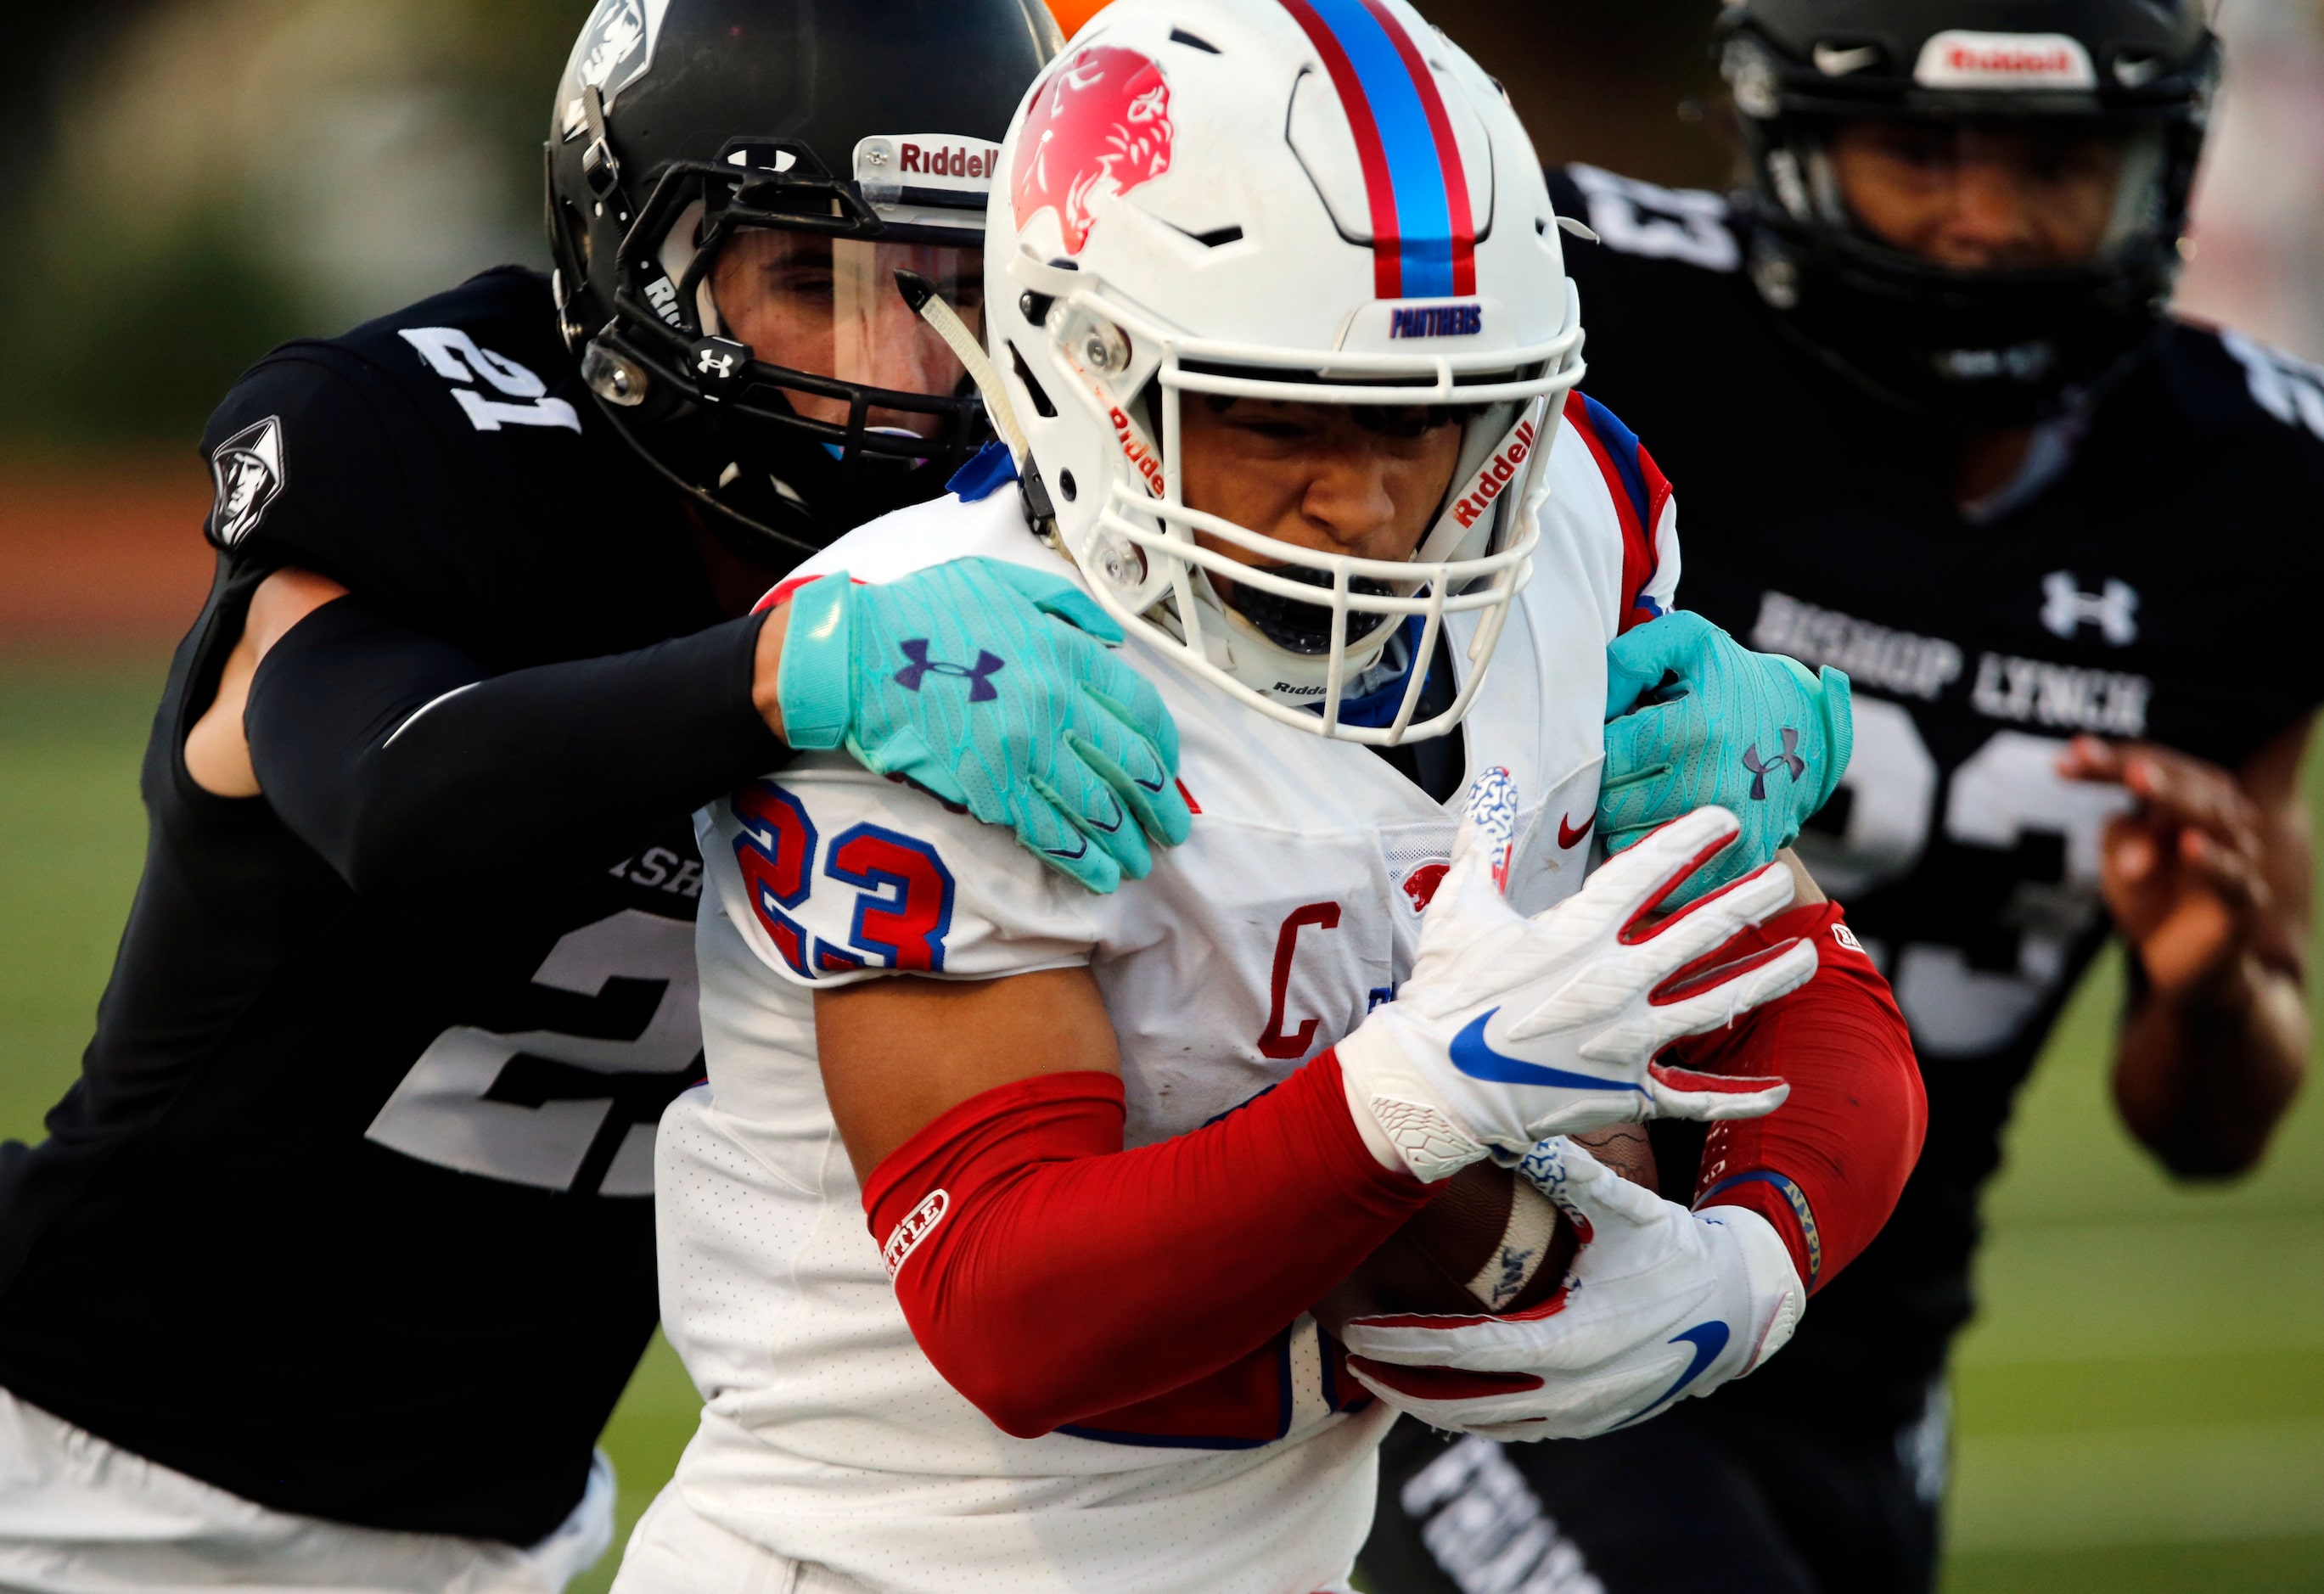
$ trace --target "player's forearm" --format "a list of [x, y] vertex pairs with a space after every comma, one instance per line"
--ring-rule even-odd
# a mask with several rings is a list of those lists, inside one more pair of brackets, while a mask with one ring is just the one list
[[2118, 1040], [2114, 1082], [2116, 1102], [2128, 1128], [2175, 1174], [2190, 1178], [2239, 1175], [2255, 1165], [2304, 1078], [2310, 1036], [2303, 988], [2289, 972], [2247, 951], [2200, 986], [2172, 999], [2148, 988], [2135, 997]]
[[1813, 934], [1820, 948], [1819, 972], [1806, 986], [1681, 1049], [1688, 1065], [1736, 1075], [1781, 1075], [1792, 1088], [1783, 1106], [1766, 1117], [1718, 1125], [1705, 1140], [1697, 1202], [1750, 1206], [1777, 1228], [1812, 1291], [1830, 1283], [1879, 1233], [1916, 1163], [1926, 1129], [1926, 1101], [1907, 1028], [1885, 981], [1860, 950], [1838, 935], [1845, 926], [1836, 905], [1818, 904], [1794, 909], [1746, 935], [1763, 939]]
[[269, 650], [253, 683], [244, 724], [259, 783], [273, 810], [362, 895], [412, 892], [431, 882], [503, 870], [540, 889], [584, 880], [632, 852], [654, 828], [779, 763], [785, 751], [752, 704], [758, 620], [745, 619], [632, 653], [493, 675], [451, 644], [397, 624], [352, 596], [315, 612]]
[[1284, 1328], [1355, 1267], [1427, 1200], [1431, 1188], [1376, 1161], [1348, 1115], [1336, 1064], [1327, 1053], [1277, 1088], [1195, 1132], [1150, 1147], [1122, 1150], [1120, 1082], [1103, 1073], [1050, 1073], [990, 1091], [951, 1110], [881, 1162], [865, 1183], [864, 1205], [917, 1341], [940, 1374], [1006, 1433], [1029, 1438], [1176, 1390], [1235, 1363]]

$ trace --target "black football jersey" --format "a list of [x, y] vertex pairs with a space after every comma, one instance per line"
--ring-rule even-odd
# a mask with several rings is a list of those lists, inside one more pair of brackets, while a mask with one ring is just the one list
[[218, 491], [207, 531], [221, 554], [211, 601], [175, 658], [142, 773], [151, 825], [146, 868], [79, 1083], [51, 1116], [46, 1143], [0, 1147], [0, 1386], [131, 1451], [270, 1506], [361, 1524], [531, 1543], [552, 1530], [579, 1500], [593, 1444], [656, 1322], [650, 1143], [661, 1109], [701, 1072], [692, 924], [702, 878], [687, 813], [584, 889], [564, 874], [407, 880], [386, 906], [356, 896], [258, 799], [224, 800], [194, 786], [180, 755], [186, 731], [210, 697], [253, 585], [283, 564], [328, 574], [397, 620], [455, 644], [491, 672], [619, 652], [701, 630], [721, 618], [673, 495], [658, 488], [579, 386], [540, 277], [499, 271], [333, 340], [286, 345], [243, 378], [205, 438]]
[[1740, 227], [1719, 195], [1666, 190], [1579, 166], [1552, 175], [1557, 210], [1585, 221], [1603, 242], [1567, 244], [1588, 336], [1585, 390], [1631, 425], [1676, 487], [1683, 566], [1678, 598], [1753, 647], [1845, 669], [1853, 682], [1856, 738], [1850, 769], [1799, 849], [1884, 968], [1911, 1025], [1930, 1101], [1928, 1140], [1918, 1169], [1884, 1234], [1815, 1304], [1786, 1353], [1726, 1398], [1806, 1405], [1883, 1422], [1910, 1418], [1971, 1307], [1969, 1272], [1980, 1187], [1994, 1170], [2014, 1096], [2067, 996], [2109, 933], [2097, 880], [2100, 827], [2129, 800], [2119, 789], [2063, 781], [2053, 764], [2074, 734], [2152, 739], [2235, 768], [2324, 698], [2324, 659], [2276, 603], [2314, 585], [2324, 507], [2324, 373], [2231, 335], [2173, 321], [2146, 359], [2078, 422], [2043, 434], [2026, 490], [1965, 517], [1950, 491], [1955, 452], [1942, 430], [1871, 400], [1793, 338], [1748, 281]]

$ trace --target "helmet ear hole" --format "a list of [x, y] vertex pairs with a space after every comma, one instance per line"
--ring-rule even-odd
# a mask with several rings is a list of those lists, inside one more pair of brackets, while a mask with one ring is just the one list
[[1011, 340], [1008, 345], [1013, 365], [1014, 373], [1025, 388], [1033, 404], [1036, 414], [1043, 419], [1056, 419], [1059, 410], [1033, 375], [1016, 344]]
[[1059, 482], [1061, 493], [1069, 503], [1077, 501], [1077, 484], [1072, 472], [1068, 469], [1060, 473]]
[[593, 250], [589, 229], [583, 219], [575, 211], [570, 202], [560, 198], [558, 203], [558, 215], [572, 257], [584, 273], [587, 272], [592, 266]]

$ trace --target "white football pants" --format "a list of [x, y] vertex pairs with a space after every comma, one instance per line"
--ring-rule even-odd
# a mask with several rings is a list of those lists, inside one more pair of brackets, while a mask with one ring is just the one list
[[755, 1544], [695, 1514], [673, 1487], [666, 1487], [641, 1518], [628, 1543], [610, 1594], [874, 1594], [868, 1585], [820, 1566], [793, 1561]]
[[121, 1449], [0, 1389], [0, 1589], [12, 1594], [216, 1594], [221, 1590], [312, 1590], [343, 1594], [554, 1594], [598, 1559], [612, 1539], [615, 1487], [611, 1462], [598, 1451], [582, 1501], [554, 1534], [528, 1550], [482, 1540], [358, 1527], [273, 1511]]

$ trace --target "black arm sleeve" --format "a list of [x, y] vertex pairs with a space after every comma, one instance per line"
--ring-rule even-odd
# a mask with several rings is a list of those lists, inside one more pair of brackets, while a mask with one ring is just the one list
[[553, 869], [578, 881], [617, 862], [650, 840], [655, 829], [782, 763], [788, 752], [755, 710], [751, 693], [760, 616], [751, 616], [628, 654], [521, 669], [490, 677], [457, 647], [391, 621], [355, 595], [312, 613], [268, 651], [254, 680], [244, 720], [254, 766], [266, 798], [279, 817], [364, 897], [388, 898], [456, 871], [521, 868], [527, 878], [554, 889]]

